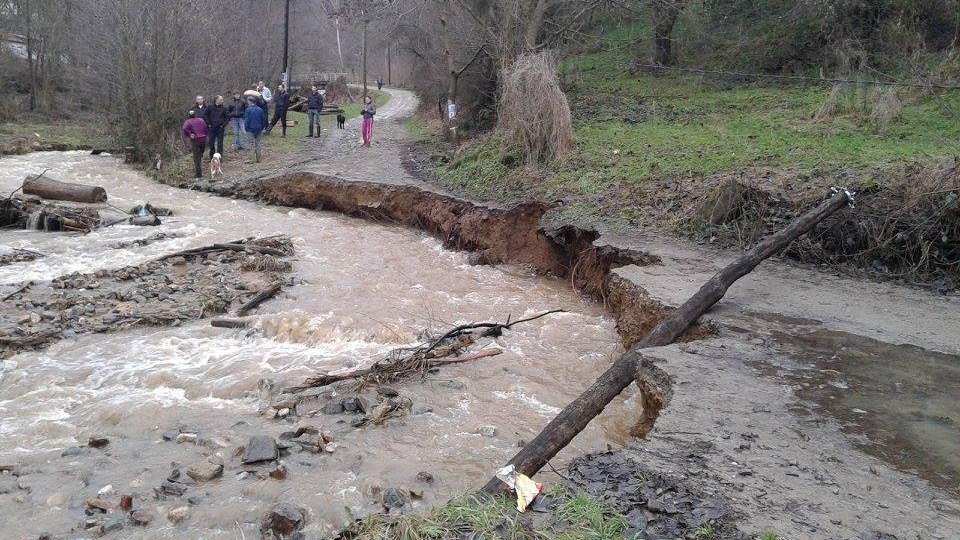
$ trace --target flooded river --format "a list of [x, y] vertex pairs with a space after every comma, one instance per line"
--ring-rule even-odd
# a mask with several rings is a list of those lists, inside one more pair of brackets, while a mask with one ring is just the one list
[[[375, 511], [378, 488], [423, 488], [425, 506], [478, 486], [608, 364], [619, 351], [614, 325], [600, 307], [576, 295], [565, 282], [537, 277], [522, 268], [470, 266], [466, 254], [444, 251], [438, 241], [415, 232], [307, 210], [268, 207], [159, 185], [113, 158], [76, 153], [39, 153], [0, 159], [0, 188], [6, 194], [17, 187], [25, 175], [48, 169], [52, 178], [103, 185], [110, 196], [109, 204], [123, 210], [145, 202], [175, 210], [158, 229], [116, 226], [85, 235], [0, 230], [0, 251], [19, 247], [45, 253], [44, 258], [0, 267], [0, 293], [25, 280], [47, 280], [65, 274], [133, 265], [177, 250], [256, 235], [288, 234], [294, 239], [296, 285], [258, 310], [261, 333], [210, 328], [208, 320], [171, 328], [145, 329], [67, 339], [40, 353], [19, 354], [5, 362], [0, 387], [0, 464], [22, 463], [21, 488], [0, 496], [1, 537], [33, 538], [45, 531], [60, 535], [83, 525], [84, 500], [109, 485], [116, 494], [130, 494], [157, 516], [147, 529], [124, 528], [123, 538], [255, 538], [258, 518], [273, 502], [290, 501], [309, 509], [308, 537], [320, 536], [342, 525], [353, 516]], [[257, 415], [258, 382], [270, 378], [278, 387], [299, 382], [313, 373], [366, 363], [399, 346], [414, 342], [422, 329], [441, 330], [456, 323], [513, 318], [559, 308], [568, 312], [520, 325], [499, 340], [506, 354], [443, 370], [427, 379], [397, 385], [414, 402], [413, 415], [379, 426], [351, 429], [347, 415], [301, 419], [336, 434], [338, 447], [332, 455], [296, 454], [283, 458], [289, 472], [286, 480], [238, 478], [243, 469], [233, 451], [253, 434], [279, 435], [293, 424]], [[165, 517], [167, 510], [187, 503], [182, 499], [155, 500], [153, 493], [175, 464], [185, 467], [216, 451], [226, 463], [223, 478], [192, 488], [188, 494], [201, 496], [185, 523], [173, 526]], [[568, 453], [605, 448], [634, 414], [630, 398], [617, 402], [599, 423], [581, 434]], [[182, 424], [196, 430], [215, 448], [162, 441], [161, 434]], [[62, 457], [63, 449], [84, 444], [92, 434], [110, 438], [108, 448]], [[145, 237], [160, 230], [174, 237], [145, 246], [116, 249], [116, 243]], [[420, 470], [436, 477], [434, 485], [417, 484]], [[118, 213], [102, 212], [108, 220]]]

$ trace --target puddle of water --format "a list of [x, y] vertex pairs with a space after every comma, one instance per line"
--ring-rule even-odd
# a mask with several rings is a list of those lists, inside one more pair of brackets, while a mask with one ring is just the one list
[[868, 338], [820, 328], [812, 331], [773, 332], [772, 336], [792, 359], [810, 363], [797, 370], [786, 370], [782, 373], [798, 385], [798, 396], [815, 404], [818, 412], [824, 412], [839, 420], [843, 429], [861, 449], [890, 463], [898, 469], [914, 472], [939, 487], [960, 494], [960, 357], [930, 351], [910, 345], [892, 345]]
[[[297, 250], [294, 271], [304, 281], [258, 309], [262, 336], [210, 328], [206, 321], [177, 328], [137, 330], [60, 342], [44, 352], [16, 355], [0, 383], [0, 463], [21, 462], [34, 473], [23, 477], [32, 487], [22, 504], [12, 502], [14, 495], [0, 495], [0, 523], [19, 523], [15, 536], [35, 537], [43, 531], [64, 533], [83, 519], [83, 501], [108, 483], [121, 493], [137, 493], [160, 515], [143, 537], [181, 539], [183, 531], [170, 526], [161, 511], [184, 504], [183, 500], [154, 501], [151, 492], [169, 473], [172, 461], [187, 466], [211, 450], [160, 441], [161, 432], [182, 422], [230, 445], [221, 451], [228, 464], [223, 478], [192, 491], [208, 494], [208, 501], [193, 509], [192, 534], [206, 538], [237, 538], [236, 522], [251, 536], [264, 509], [276, 500], [290, 500], [311, 510], [310, 537], [319, 536], [349, 519], [348, 511], [360, 514], [375, 510], [371, 486], [417, 487], [415, 475], [423, 469], [439, 478], [420, 504], [433, 504], [481, 484], [502, 463], [601, 372], [620, 349], [614, 325], [599, 306], [582, 300], [561, 280], [542, 279], [520, 269], [469, 266], [466, 255], [444, 251], [437, 240], [409, 231], [301, 209], [274, 208], [158, 185], [113, 159], [74, 153], [43, 153], [0, 159], [0, 190], [11, 192], [25, 176], [49, 168], [50, 177], [105, 186], [113, 206], [126, 209], [143, 202], [174, 209], [175, 215], [156, 228], [117, 226], [83, 236], [25, 231], [0, 231], [0, 246], [28, 248], [48, 254], [42, 259], [0, 267], [0, 285], [135, 264], [181, 249], [250, 236], [284, 233], [292, 236]], [[357, 366], [413, 340], [422, 328], [442, 329], [460, 322], [512, 319], [557, 307], [569, 312], [518, 326], [501, 339], [504, 355], [441, 370], [424, 382], [414, 380], [396, 385], [419, 407], [433, 411], [361, 430], [348, 427], [349, 416], [324, 416], [305, 420], [336, 433], [340, 447], [334, 455], [291, 455], [286, 461], [290, 476], [284, 482], [238, 480], [239, 462], [230, 453], [253, 433], [279, 434], [292, 426], [256, 415], [258, 381], [270, 377], [279, 388], [321, 371]], [[612, 440], [597, 422], [577, 439], [566, 455], [604, 447]], [[84, 443], [92, 433], [110, 436], [108, 451], [60, 458], [62, 448]], [[145, 246], [116, 249], [114, 244], [144, 238], [159, 231], [179, 236]], [[632, 403], [619, 400], [604, 417], [633, 417]], [[479, 435], [480, 426], [495, 426], [495, 437]]]

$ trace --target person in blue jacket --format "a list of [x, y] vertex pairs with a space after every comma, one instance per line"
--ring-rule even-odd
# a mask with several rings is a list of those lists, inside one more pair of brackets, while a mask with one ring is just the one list
[[263, 109], [256, 105], [255, 101], [252, 97], [248, 99], [248, 105], [244, 113], [244, 122], [246, 131], [249, 133], [254, 146], [255, 160], [258, 164], [261, 160], [261, 154], [263, 134], [267, 124], [266, 117]]

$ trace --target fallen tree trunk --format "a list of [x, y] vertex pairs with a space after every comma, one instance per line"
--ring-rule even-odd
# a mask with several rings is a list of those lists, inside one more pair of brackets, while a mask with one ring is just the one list
[[261, 291], [237, 309], [236, 315], [242, 316], [262, 303], [276, 295], [281, 290], [281, 283], [276, 283]]
[[217, 328], [242, 329], [248, 328], [250, 325], [249, 321], [244, 320], [228, 319], [212, 319], [211, 322], [211, 326]]
[[[302, 386], [289, 388], [289, 392], [297, 392], [314, 387], [320, 387], [348, 380], [356, 379], [382, 372], [384, 365], [378, 362], [370, 367], [337, 374], [325, 374], [310, 378]], [[447, 365], [464, 363], [502, 354], [503, 349], [485, 349], [475, 353], [452, 359], [433, 359], [425, 362], [421, 369], [426, 370]]]
[[23, 193], [38, 196], [44, 199], [69, 201], [87, 203], [99, 203], [107, 201], [107, 193], [103, 187], [63, 182], [38, 176], [27, 176], [23, 183]]
[[[585, 391], [565, 408], [529, 443], [508, 462], [519, 473], [532, 477], [579, 433], [618, 395], [637, 378], [638, 371], [651, 365], [639, 353], [644, 348], [668, 345], [678, 338], [686, 329], [721, 298], [733, 283], [753, 270], [760, 262], [781, 251], [794, 240], [807, 232], [820, 222], [852, 201], [852, 195], [840, 189], [829, 199], [814, 209], [799, 217], [786, 228], [763, 240], [715, 275], [681, 306], [660, 323], [628, 352], [622, 356]], [[494, 494], [507, 490], [507, 485], [494, 476], [483, 488], [484, 492]], [[646, 417], [646, 421], [652, 428], [652, 420]]]

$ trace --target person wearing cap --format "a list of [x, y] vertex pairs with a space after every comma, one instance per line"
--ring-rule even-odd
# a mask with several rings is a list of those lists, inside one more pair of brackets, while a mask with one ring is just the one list
[[206, 143], [208, 133], [206, 120], [199, 117], [196, 110], [190, 110], [188, 119], [184, 123], [181, 131], [184, 138], [189, 140], [191, 146], [195, 168], [195, 178], [203, 178], [201, 163]]

